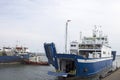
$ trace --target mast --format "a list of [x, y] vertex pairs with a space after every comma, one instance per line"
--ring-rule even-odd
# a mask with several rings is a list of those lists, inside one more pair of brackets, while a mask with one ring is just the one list
[[65, 32], [66, 30], [65, 35], [65, 53], [67, 53], [67, 42], [68, 30], [68, 23], [72, 20], [67, 20], [66, 24], [66, 28]]
[[94, 45], [95, 54], [96, 52], [96, 43], [97, 31], [97, 26], [95, 24], [93, 31], [94, 44], [93, 47]]
[[83, 42], [82, 41], [82, 32], [80, 32], [80, 42], [79, 43]]

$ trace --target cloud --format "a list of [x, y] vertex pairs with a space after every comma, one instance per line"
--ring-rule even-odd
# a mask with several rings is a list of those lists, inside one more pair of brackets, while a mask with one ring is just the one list
[[[116, 40], [119, 44], [119, 41], [117, 41], [116, 34], [120, 34], [119, 30], [120, 22], [119, 24], [120, 14], [120, 7], [119, 5], [120, 1], [114, 0], [116, 1], [110, 0], [0, 0], [0, 37], [4, 40], [8, 42], [13, 41], [14, 42], [19, 39], [22, 42], [28, 45], [32, 49], [34, 45], [34, 51], [39, 48], [42, 53], [43, 51], [43, 46], [38, 47], [39, 45], [43, 45], [44, 42], [54, 42], [57, 44], [59, 52], [64, 50], [64, 46], [65, 28], [65, 23], [68, 18], [72, 21], [69, 24], [69, 30], [68, 28], [69, 36], [69, 41], [75, 40], [79, 40], [79, 35], [80, 31], [82, 31], [84, 36], [85, 35], [91, 35], [92, 30], [95, 24], [96, 25], [101, 25], [103, 30], [106, 34], [110, 35], [110, 41], [113, 46], [116, 46], [111, 42]], [[1, 43], [2, 45], [2, 40]]]

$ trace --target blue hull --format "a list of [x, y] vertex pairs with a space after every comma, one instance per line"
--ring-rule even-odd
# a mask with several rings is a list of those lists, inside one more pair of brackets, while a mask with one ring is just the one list
[[108, 59], [110, 60], [106, 60], [97, 62], [92, 63], [94, 62], [90, 63], [84, 63], [78, 62], [78, 65], [76, 66], [78, 66], [76, 74], [76, 76], [85, 77], [93, 76], [102, 74], [102, 72], [109, 72], [112, 68], [112, 59]]
[[111, 72], [113, 59], [112, 57], [99, 58], [93, 59], [87, 59], [81, 56], [76, 55], [72, 54], [57, 54], [55, 47], [56, 46], [52, 43], [50, 44], [44, 44], [44, 46], [47, 58], [48, 58], [49, 64], [52, 64], [55, 68], [58, 73], [60, 72], [64, 72], [65, 73], [69, 75], [67, 76], [82, 77], [86, 77], [84, 78], [98, 75], [102, 76], [100, 75], [103, 75], [105, 73], [109, 72], [110, 70]]
[[[67, 60], [72, 61], [75, 63], [71, 65], [74, 65], [75, 68], [73, 70], [77, 71], [76, 72], [75, 71], [74, 76], [81, 77], [88, 77], [98, 75], [102, 73], [103, 71], [108, 72], [112, 69], [112, 58], [108, 58], [96, 59], [85, 59], [82, 57], [76, 55], [66, 54], [57, 54], [56, 56], [57, 60], [59, 60], [63, 61], [63, 59], [65, 63]], [[56, 65], [60, 64], [59, 65], [58, 67], [60, 68], [60, 65], [62, 65], [62, 63], [57, 63]], [[67, 71], [70, 72], [70, 70]]]
[[21, 60], [20, 56], [0, 56], [0, 63], [7, 63], [16, 62], [20, 62]]

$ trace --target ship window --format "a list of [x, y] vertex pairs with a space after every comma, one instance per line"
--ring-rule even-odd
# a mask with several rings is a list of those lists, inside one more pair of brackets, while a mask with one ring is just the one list
[[90, 52], [86, 52], [82, 51], [78, 53], [85, 58], [88, 58], [89, 54], [88, 53]]
[[105, 38], [105, 41], [107, 41], [107, 38]]
[[103, 40], [104, 40], [104, 38], [100, 38]]
[[104, 52], [103, 50], [103, 54], [106, 54], [105, 50]]
[[71, 47], [76, 47], [76, 45], [71, 45]]
[[82, 49], [86, 47], [84, 46], [83, 44], [81, 47]]

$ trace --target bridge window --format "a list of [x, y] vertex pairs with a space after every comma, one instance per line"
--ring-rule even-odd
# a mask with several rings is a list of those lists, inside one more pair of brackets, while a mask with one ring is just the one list
[[105, 50], [104, 52], [103, 50], [103, 54], [106, 54]]
[[76, 45], [71, 45], [71, 47], [76, 47]]

